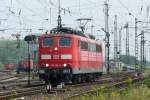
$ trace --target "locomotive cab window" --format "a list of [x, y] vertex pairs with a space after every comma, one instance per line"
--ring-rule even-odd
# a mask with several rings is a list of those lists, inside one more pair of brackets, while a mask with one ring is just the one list
[[66, 37], [60, 37], [59, 41], [59, 45], [63, 47], [65, 46], [69, 47], [67, 46], [71, 46], [71, 39]]
[[49, 37], [45, 38], [43, 38], [42, 43], [43, 47], [48, 47], [53, 46], [53, 38]]

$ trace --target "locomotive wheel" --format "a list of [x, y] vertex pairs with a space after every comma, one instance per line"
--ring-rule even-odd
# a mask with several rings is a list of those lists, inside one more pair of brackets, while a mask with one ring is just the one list
[[83, 84], [84, 83], [86, 82], [86, 75], [84, 75], [86, 74], [82, 75], [82, 80], [81, 78]]
[[89, 73], [88, 78], [88, 82], [91, 82], [91, 75]]
[[72, 79], [72, 83], [74, 84], [78, 84], [82, 82], [82, 78], [81, 75], [74, 75], [74, 77]]
[[93, 78], [91, 74], [89, 74], [89, 82], [93, 82]]
[[93, 76], [93, 82], [97, 81], [96, 80], [95, 74], [91, 75]]
[[78, 82], [77, 80], [78, 83], [82, 83], [82, 76], [80, 75], [78, 75]]
[[72, 83], [75, 84], [77, 84], [77, 76], [75, 75], [73, 75], [72, 79]]

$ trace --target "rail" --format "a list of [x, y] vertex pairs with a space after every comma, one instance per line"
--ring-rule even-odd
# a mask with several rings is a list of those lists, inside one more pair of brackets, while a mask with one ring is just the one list
[[[112, 88], [117, 88], [124, 87], [128, 86], [129, 83], [132, 83], [143, 80], [144, 79], [147, 77], [150, 77], [150, 76], [144, 76], [142, 77], [136, 77], [132, 79], [120, 81], [121, 82], [115, 82], [107, 86], [103, 87], [103, 89], [106, 93], [110, 88], [114, 87]], [[101, 90], [101, 88], [98, 88], [100, 89], [91, 90], [83, 92], [68, 96], [63, 98], [63, 100], [71, 100], [69, 99], [73, 100], [71, 99], [76, 98], [80, 99], [82, 97], [80, 96], [87, 95], [99, 95], [99, 94]]]

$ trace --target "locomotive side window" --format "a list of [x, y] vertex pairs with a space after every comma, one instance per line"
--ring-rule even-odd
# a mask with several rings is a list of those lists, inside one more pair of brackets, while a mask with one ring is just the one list
[[71, 39], [69, 38], [64, 37], [60, 37], [59, 41], [59, 45], [62, 46], [70, 46], [71, 44]]
[[88, 50], [88, 43], [83, 41], [81, 41], [80, 46], [81, 44], [81, 49], [84, 50]]
[[78, 46], [80, 49], [80, 44], [81, 44], [79, 39], [78, 42]]
[[96, 45], [91, 43], [88, 43], [88, 50], [94, 52], [96, 52]]
[[49, 37], [45, 38], [43, 38], [42, 43], [43, 47], [46, 47], [53, 46], [53, 38]]
[[102, 52], [102, 48], [101, 45], [96, 45], [96, 52]]

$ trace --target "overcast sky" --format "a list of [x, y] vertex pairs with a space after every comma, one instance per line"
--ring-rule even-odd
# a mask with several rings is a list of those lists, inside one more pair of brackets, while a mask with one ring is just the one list
[[[57, 26], [58, 3], [58, 0], [0, 0], [0, 32], [0, 36], [2, 37], [13, 38], [10, 34], [20, 33], [23, 37], [28, 34], [32, 33], [37, 34], [42, 33], [42, 30], [38, 30], [43, 28], [43, 32]], [[105, 34], [105, 33], [101, 31], [96, 31], [104, 27], [104, 1], [106, 0], [61, 0], [61, 8], [66, 9], [61, 11], [62, 19], [62, 23], [66, 26], [75, 27], [73, 28], [78, 28], [79, 23], [75, 20], [81, 18], [92, 18], [93, 20], [94, 21], [88, 23], [86, 32], [90, 34], [91, 30], [90, 26], [92, 25], [94, 26], [93, 30], [93, 34], [98, 38], [103, 39]], [[121, 26], [124, 26], [126, 22], [129, 22], [129, 27], [134, 27], [134, 21], [135, 17], [142, 21], [147, 21], [150, 19], [149, 12], [149, 7], [150, 3], [149, 0], [108, 0], [109, 8], [109, 26], [110, 32], [114, 32], [114, 16], [117, 15], [118, 19], [118, 31]], [[134, 55], [134, 31], [133, 29], [129, 29], [130, 33], [130, 54]], [[122, 30], [123, 38], [122, 37], [123, 43], [122, 41], [123, 48], [122, 46], [123, 53], [125, 50], [125, 30]], [[113, 47], [113, 34], [111, 34], [111, 47], [112, 49]], [[146, 32], [146, 40], [150, 40], [148, 35]], [[113, 50], [111, 49], [111, 53], [113, 54]], [[140, 24], [139, 27], [143, 27]], [[131, 13], [131, 15], [128, 14]], [[145, 26], [145, 24], [142, 25]], [[1, 31], [4, 30], [6, 31]], [[148, 48], [147, 51], [148, 53]]]

